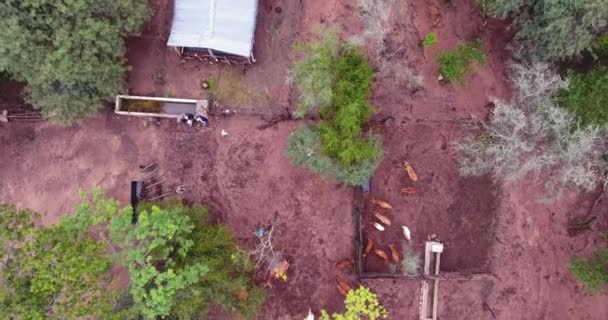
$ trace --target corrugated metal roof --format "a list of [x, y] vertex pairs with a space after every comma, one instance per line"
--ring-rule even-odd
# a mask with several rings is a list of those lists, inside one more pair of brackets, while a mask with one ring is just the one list
[[241, 56], [249, 57], [252, 51], [255, 29], [258, 4], [258, 0], [175, 0], [174, 16], [170, 36], [168, 42], [168, 46], [196, 48], [207, 48]]

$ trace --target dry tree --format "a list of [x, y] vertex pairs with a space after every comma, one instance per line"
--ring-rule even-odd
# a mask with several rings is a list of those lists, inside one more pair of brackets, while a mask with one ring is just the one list
[[[255, 235], [259, 242], [254, 247], [252, 250], [246, 251], [239, 249], [240, 253], [251, 258], [255, 262], [254, 269], [254, 275], [259, 278], [264, 279], [268, 279], [272, 274], [274, 272], [278, 270], [283, 274], [279, 274], [281, 277], [289, 266], [281, 251], [276, 249], [273, 242], [274, 224], [267, 226], [261, 226], [256, 230]], [[277, 216], [275, 213], [274, 221], [276, 222]], [[285, 270], [279, 270], [283, 268]]]
[[[402, 84], [411, 92], [415, 92], [423, 87], [423, 78], [417, 74], [400, 59], [391, 59], [391, 55], [386, 56], [386, 33], [390, 30], [389, 20], [395, 6], [396, 0], [357, 0], [357, 13], [363, 29], [363, 34], [350, 40], [359, 45], [367, 42], [371, 48], [374, 63], [378, 68], [380, 76], [394, 79], [397, 83]], [[405, 6], [400, 6], [400, 8], [405, 8]]]
[[576, 118], [568, 111], [556, 105], [552, 97], [555, 92], [568, 85], [545, 64], [536, 64], [531, 66], [513, 65], [511, 76], [516, 91], [513, 103], [506, 103], [499, 100], [494, 100], [495, 107], [491, 110], [488, 121], [473, 119], [472, 123], [475, 134], [455, 144], [455, 148], [460, 154], [460, 173], [464, 176], [491, 174], [497, 180], [508, 184], [517, 180], [530, 173], [539, 174], [544, 171], [552, 172], [545, 184], [547, 194], [545, 200], [555, 200], [563, 186], [573, 186], [589, 190], [606, 181], [605, 173], [607, 168], [603, 156], [606, 150], [603, 129], [595, 126], [579, 127]]

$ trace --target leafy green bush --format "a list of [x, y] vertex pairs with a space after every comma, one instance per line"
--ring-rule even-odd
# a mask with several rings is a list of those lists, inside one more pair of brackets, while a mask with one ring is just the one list
[[478, 0], [485, 13], [502, 18], [511, 18], [513, 27], [516, 32], [515, 39], [518, 43], [517, 48], [520, 53], [530, 55], [533, 60], [550, 61], [558, 60], [579, 54], [590, 47], [599, 30], [598, 26], [602, 25], [604, 20], [608, 18], [608, 7], [604, 0], [582, 0], [572, 1], [550, 0], [532, 0], [528, 1], [518, 0]]
[[340, 45], [336, 36], [329, 31], [320, 41], [314, 41], [307, 44], [299, 43], [296, 44], [296, 52], [304, 56], [300, 60], [296, 61], [291, 75], [292, 79], [296, 84], [300, 93], [299, 100], [298, 109], [294, 115], [301, 118], [309, 109], [325, 107], [331, 103], [333, 96], [333, 88], [334, 78], [333, 65], [337, 56]]
[[465, 73], [472, 71], [471, 64], [473, 62], [480, 64], [485, 63], [485, 57], [482, 50], [483, 50], [482, 43], [479, 41], [472, 41], [474, 42], [461, 43], [454, 50], [441, 52], [438, 58], [438, 62], [440, 66], [440, 72], [446, 81], [455, 81], [458, 83], [462, 83]]
[[27, 97], [30, 103], [43, 111], [46, 116], [63, 121], [67, 121], [94, 113], [100, 106], [101, 101], [115, 96], [123, 87], [125, 68], [124, 62], [125, 48], [123, 36], [137, 32], [149, 13], [146, 0], [90, 0], [68, 1], [42, 0], [25, 0], [21, 1], [0, 1], [0, 69], [10, 72], [16, 79], [27, 82]]
[[438, 40], [436, 34], [433, 32], [431, 32], [424, 37], [422, 41], [422, 44], [424, 47], [428, 47], [433, 45], [437, 43]]
[[321, 310], [321, 320], [356, 320], [367, 319], [371, 320], [380, 319], [385, 319], [388, 317], [388, 313], [384, 307], [380, 304], [376, 295], [369, 289], [361, 285], [359, 288], [350, 290], [345, 300], [345, 304], [346, 312], [343, 314], [339, 314], [335, 313], [330, 316], [325, 310]]
[[177, 258], [177, 265], [185, 265], [196, 261], [207, 266], [208, 271], [196, 285], [178, 291], [172, 311], [172, 315], [177, 315], [181, 319], [192, 319], [199, 314], [205, 314], [207, 305], [211, 302], [218, 305], [227, 311], [235, 312], [248, 319], [255, 318], [258, 313], [265, 298], [264, 291], [253, 284], [252, 277], [254, 266], [250, 258], [243, 254], [238, 250], [234, 236], [230, 230], [224, 225], [213, 225], [206, 223], [208, 210], [200, 206], [186, 207], [176, 200], [170, 200], [159, 204], [160, 208], [170, 209], [168, 208], [179, 209], [192, 221], [194, 227], [190, 238], [196, 245], [191, 248], [188, 256]]
[[596, 55], [601, 58], [608, 58], [608, 31], [605, 31], [602, 35], [595, 40], [592, 46], [592, 52]]
[[[338, 180], [351, 184], [362, 184], [369, 178], [380, 162], [382, 152], [378, 139], [364, 138], [363, 127], [368, 121], [373, 109], [368, 100], [371, 88], [373, 73], [372, 69], [365, 57], [353, 46], [344, 42], [339, 42], [329, 35], [319, 44], [310, 44], [307, 56], [295, 64], [295, 80], [302, 93], [301, 102], [306, 106], [310, 106], [309, 97], [319, 103], [322, 122], [314, 129], [300, 129], [290, 137], [287, 152], [289, 157], [295, 165], [307, 167], [319, 174], [335, 176]], [[323, 93], [318, 97], [319, 91], [311, 91], [311, 84], [324, 83]]]
[[331, 157], [339, 160], [346, 168], [363, 160], [377, 158], [376, 150], [371, 142], [361, 139], [362, 126], [366, 124], [372, 111], [372, 107], [367, 101], [371, 87], [372, 70], [365, 58], [353, 46], [345, 45], [333, 65], [333, 71], [336, 77], [333, 87], [334, 94], [331, 103], [322, 107], [321, 112], [323, 119], [320, 125], [322, 151]]
[[259, 310], [264, 299], [262, 290], [254, 286], [252, 279], [253, 265], [249, 258], [241, 254], [230, 231], [224, 226], [207, 224], [207, 210], [201, 206], [187, 207], [175, 199], [156, 204], [144, 203], [138, 207], [139, 214], [137, 224], [131, 224], [132, 212], [130, 206], [121, 210], [117, 201], [106, 199], [102, 192], [96, 191], [80, 204], [75, 215], [67, 218], [74, 221], [72, 225], [82, 229], [93, 227], [101, 229], [100, 236], [113, 247], [121, 248], [120, 252], [115, 253], [118, 263], [128, 267], [131, 283], [130, 293], [133, 299], [132, 311], [147, 318], [164, 317], [183, 319], [191, 319], [204, 316], [208, 303], [215, 303], [227, 310], [238, 313], [247, 318], [253, 318]]
[[556, 97], [559, 105], [573, 112], [581, 125], [603, 125], [608, 123], [608, 68], [602, 67], [582, 73], [571, 71], [568, 75], [568, 80], [569, 84], [567, 88], [562, 89], [558, 92]]
[[608, 249], [604, 248], [596, 250], [592, 258], [586, 259], [575, 257], [570, 264], [570, 270], [579, 281], [586, 287], [595, 293], [599, 293], [604, 285], [608, 282]]
[[75, 230], [69, 221], [63, 220], [54, 225], [46, 227], [35, 227], [34, 221], [40, 216], [29, 210], [21, 210], [12, 205], [0, 204], [0, 279], [0, 319], [48, 319], [50, 312], [55, 317], [63, 319], [88, 319], [93, 318], [108, 319], [111, 313], [114, 291], [109, 283], [110, 273], [110, 259], [105, 253], [105, 245], [92, 237], [88, 230]]
[[287, 152], [287, 156], [293, 164], [299, 167], [304, 167], [322, 176], [331, 176], [342, 182], [352, 185], [360, 185], [366, 182], [377, 168], [382, 158], [382, 153], [381, 144], [378, 138], [373, 136], [369, 138], [375, 150], [377, 157], [369, 159], [362, 160], [348, 167], [343, 165], [338, 161], [321, 152], [321, 136], [318, 128], [311, 128], [303, 126], [291, 134], [288, 141]]

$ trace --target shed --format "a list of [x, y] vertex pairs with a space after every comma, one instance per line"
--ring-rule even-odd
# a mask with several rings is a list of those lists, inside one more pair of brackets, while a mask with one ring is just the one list
[[258, 5], [258, 0], [175, 0], [174, 15], [170, 34], [167, 45], [178, 48], [181, 52], [190, 51], [212, 58], [224, 58], [244, 61], [250, 63], [255, 62], [253, 51], [254, 38]]

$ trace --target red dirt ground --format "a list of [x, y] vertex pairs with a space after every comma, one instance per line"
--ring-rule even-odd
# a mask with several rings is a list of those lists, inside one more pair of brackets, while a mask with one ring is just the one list
[[[401, 1], [391, 17], [391, 28], [380, 61], [404, 64], [424, 77], [424, 89], [413, 93], [391, 74], [376, 78], [372, 100], [376, 108], [374, 131], [384, 136], [385, 159], [373, 179], [373, 195], [390, 201], [396, 209], [389, 213], [396, 223], [410, 226], [417, 245], [431, 232], [446, 241], [445, 268], [492, 272], [497, 278], [492, 281], [444, 281], [440, 283], [439, 315], [441, 319], [492, 319], [492, 311], [497, 319], [608, 319], [607, 293], [593, 296], [583, 290], [567, 269], [569, 259], [607, 242], [592, 231], [570, 238], [565, 230], [569, 218], [583, 215], [593, 202], [592, 196], [566, 192], [562, 201], [548, 206], [535, 201], [542, 193], [539, 181], [527, 180], [498, 192], [484, 178], [465, 179], [458, 176], [451, 143], [465, 133], [462, 120], [472, 114], [483, 118], [487, 113], [485, 106], [491, 96], [508, 98], [510, 94], [505, 72], [507, 32], [492, 20], [485, 28], [473, 0]], [[335, 261], [353, 256], [352, 189], [324, 180], [304, 170], [294, 168], [283, 155], [287, 137], [298, 123], [286, 122], [261, 132], [254, 128], [262, 122], [256, 117], [243, 115], [212, 119], [212, 128], [203, 131], [177, 127], [173, 121], [161, 121], [158, 127], [143, 120], [125, 118], [103, 113], [79, 126], [61, 127], [46, 123], [0, 123], [0, 200], [35, 209], [43, 214], [43, 223], [54, 223], [78, 202], [77, 190], [100, 186], [126, 204], [129, 180], [139, 176], [138, 165], [158, 161], [170, 185], [189, 184], [184, 200], [208, 204], [215, 219], [229, 224], [243, 245], [251, 245], [257, 225], [270, 223], [277, 213], [276, 243], [292, 261], [288, 283], [278, 283], [269, 293], [260, 319], [303, 319], [308, 308], [340, 311], [343, 302], [333, 286], [337, 275], [356, 284], [353, 272], [340, 272], [333, 267]], [[220, 103], [252, 113], [269, 113], [295, 107], [295, 92], [284, 83], [293, 55], [291, 48], [296, 39], [312, 38], [315, 24], [340, 25], [344, 39], [362, 32], [352, 0], [261, 1], [255, 48], [258, 64], [244, 68], [202, 64], [196, 61], [182, 61], [176, 53], [164, 46], [172, 13], [171, 1], [152, 0], [157, 12], [140, 38], [129, 39], [127, 62], [132, 66], [128, 81], [128, 93], [202, 99], [209, 94], [200, 88], [200, 79], [217, 80], [225, 98]], [[439, 85], [436, 58], [441, 50], [453, 47], [460, 41], [481, 38], [486, 48], [487, 63], [468, 76], [463, 85]], [[416, 281], [366, 280], [390, 312], [390, 319], [418, 319], [420, 283]], [[406, 198], [397, 191], [409, 183], [400, 167], [402, 160], [410, 161], [419, 174], [418, 194]], [[423, 49], [418, 46], [420, 39], [433, 30], [439, 37], [438, 45]], [[230, 315], [215, 312], [209, 319], [233, 319]], [[596, 223], [606, 225], [605, 210]], [[377, 120], [394, 117], [381, 126]], [[386, 242], [397, 240], [387, 232]], [[220, 130], [226, 130], [230, 135], [221, 137]], [[281, 14], [272, 9], [281, 5]]]

